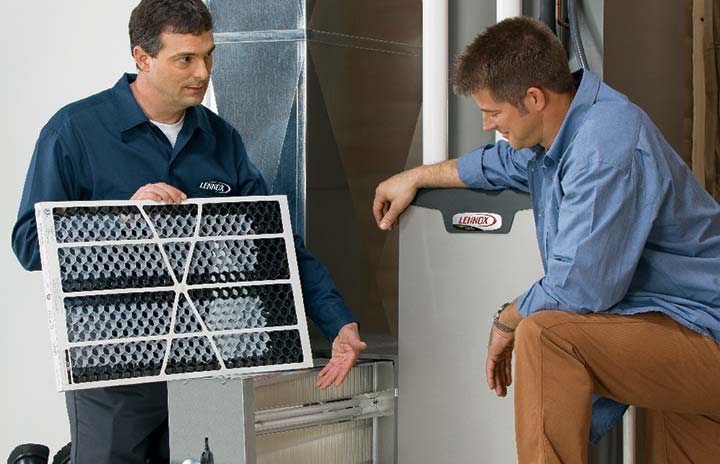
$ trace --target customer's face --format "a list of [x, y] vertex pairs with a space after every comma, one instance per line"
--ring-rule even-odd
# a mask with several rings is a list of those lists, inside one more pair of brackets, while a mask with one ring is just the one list
[[517, 149], [535, 146], [541, 142], [542, 134], [542, 128], [541, 121], [534, 112], [523, 111], [511, 104], [495, 100], [487, 89], [481, 89], [473, 94], [473, 98], [483, 114], [483, 129], [487, 131], [498, 131], [508, 142], [512, 148]]
[[215, 47], [211, 31], [207, 31], [197, 35], [191, 34], [161, 33], [162, 46], [155, 57], [149, 57], [146, 78], [159, 100], [166, 105], [166, 110], [175, 111], [181, 111], [201, 103], [203, 99], [209, 83], [212, 64], [212, 53]]

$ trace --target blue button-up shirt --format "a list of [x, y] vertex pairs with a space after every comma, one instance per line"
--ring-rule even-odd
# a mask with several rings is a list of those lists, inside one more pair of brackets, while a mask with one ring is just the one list
[[682, 160], [664, 139], [645, 113], [589, 72], [585, 71], [574, 99], [555, 139], [547, 151], [541, 148], [514, 150], [504, 141], [476, 149], [462, 156], [457, 165], [459, 177], [469, 187], [485, 189], [515, 188], [530, 192], [536, 224], [536, 232], [545, 275], [517, 299], [520, 313], [524, 317], [544, 308], [580, 313], [603, 312], [625, 315], [659, 310], [686, 327], [720, 342], [720, 206], [697, 182]]
[[662, 312], [681, 324], [720, 343], [720, 206], [697, 182], [684, 163], [641, 109], [586, 70], [575, 75], [580, 82], [574, 99], [555, 139], [547, 151], [541, 146], [514, 151], [505, 141], [477, 148], [457, 160], [459, 178], [469, 187], [484, 189], [514, 188], [531, 193], [537, 238], [545, 275], [518, 298], [519, 312], [524, 317], [545, 308], [580, 313], [601, 312], [626, 315], [648, 312]]
[[[148, 183], [164, 182], [174, 186], [191, 197], [219, 196], [219, 192], [204, 189], [208, 181], [222, 182], [231, 188], [222, 196], [267, 195], [268, 189], [261, 175], [248, 159], [241, 137], [233, 127], [203, 106], [190, 107], [186, 110], [182, 129], [173, 147], [162, 132], [150, 122], [137, 103], [129, 86], [136, 76], [124, 75], [113, 88], [64, 107], [54, 115], [40, 133], [27, 175], [17, 220], [12, 233], [12, 246], [19, 260], [27, 270], [40, 270], [40, 259], [33, 204], [42, 201], [126, 200], [139, 188]], [[332, 339], [343, 325], [354, 321], [323, 265], [311, 256], [296, 234], [295, 241], [302, 288], [308, 316], [314, 321], [328, 338]]]

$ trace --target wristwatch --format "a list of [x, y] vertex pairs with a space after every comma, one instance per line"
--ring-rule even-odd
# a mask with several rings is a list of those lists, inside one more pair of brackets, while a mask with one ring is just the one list
[[511, 305], [511, 302], [507, 302], [500, 306], [500, 307], [493, 317], [493, 325], [501, 331], [507, 333], [511, 333], [515, 331], [515, 329], [511, 328], [500, 322], [499, 318], [501, 313], [507, 306]]

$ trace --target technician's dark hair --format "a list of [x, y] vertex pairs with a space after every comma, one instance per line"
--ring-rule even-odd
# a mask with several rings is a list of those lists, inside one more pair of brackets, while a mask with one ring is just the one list
[[536, 87], [559, 93], [570, 92], [574, 86], [565, 51], [561, 43], [548, 27], [541, 22], [527, 17], [516, 17], [504, 20], [490, 27], [475, 38], [455, 60], [453, 67], [453, 90], [457, 95], [468, 96], [482, 89], [488, 90], [495, 100], [509, 103], [520, 109], [525, 109], [522, 101], [529, 87]]
[[138, 45], [151, 56], [155, 57], [162, 47], [160, 36], [162, 32], [199, 35], [204, 32], [212, 30], [212, 19], [209, 11], [203, 0], [142, 0], [130, 15], [129, 28], [131, 51]]

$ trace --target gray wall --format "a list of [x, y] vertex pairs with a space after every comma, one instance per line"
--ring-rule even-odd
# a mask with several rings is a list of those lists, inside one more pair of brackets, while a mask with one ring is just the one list
[[37, 442], [49, 444], [53, 452], [69, 440], [69, 435], [63, 396], [55, 391], [46, 312], [40, 273], [26, 273], [16, 261], [10, 246], [10, 234], [15, 218], [24, 179], [35, 141], [41, 128], [53, 113], [65, 104], [113, 85], [123, 71], [135, 69], [130, 57], [127, 35], [127, 24], [130, 12], [138, 0], [115, 0], [111, 2], [90, 0], [36, 0], [32, 2], [3, 2], [4, 27], [0, 29], [0, 37], [7, 46], [0, 81], [0, 99], [6, 106], [0, 117], [0, 128], [5, 163], [0, 173], [0, 200], [2, 204], [0, 252], [0, 282], [4, 306], [3, 322], [0, 326], [0, 364], [4, 374], [0, 389], [0, 461], [4, 462], [12, 448], [18, 443]]

